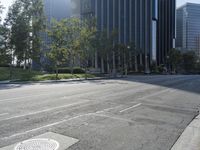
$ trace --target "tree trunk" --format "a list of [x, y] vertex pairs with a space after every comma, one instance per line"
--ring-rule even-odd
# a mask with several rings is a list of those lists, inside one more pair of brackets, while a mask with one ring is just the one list
[[14, 59], [12, 49], [11, 52], [11, 56], [10, 69], [10, 80], [12, 80], [13, 76], [13, 65]]
[[133, 56], [136, 58], [134, 58], [135, 64], [135, 72], [138, 72], [138, 64], [137, 55]]
[[140, 54], [140, 65], [143, 65], [143, 61], [142, 54]]
[[113, 71], [113, 76], [116, 77], [116, 63], [115, 56], [115, 52], [113, 50], [113, 69], [112, 73]]
[[104, 64], [104, 60], [105, 59], [101, 58], [101, 73], [104, 74], [105, 73]]
[[10, 80], [12, 80], [13, 74], [13, 67], [11, 62], [10, 67]]
[[75, 62], [74, 58], [75, 60], [74, 56], [73, 56], [70, 61], [71, 66], [70, 64], [70, 70], [71, 74], [74, 74], [74, 62]]
[[31, 65], [31, 62], [29, 58], [28, 61], [28, 65], [29, 69], [28, 67], [29, 71], [30, 73], [32, 69]]
[[120, 70], [121, 64], [121, 58], [119, 54], [118, 59], [118, 66]]
[[126, 77], [128, 73], [127, 69], [127, 65], [126, 54], [124, 52], [124, 74]]
[[145, 54], [145, 73], [148, 74], [150, 73], [149, 69], [148, 56], [149, 55]]
[[98, 69], [98, 54], [99, 53], [95, 52], [95, 69]]
[[109, 60], [109, 56], [107, 54], [107, 73], [110, 74], [110, 67]]
[[85, 80], [87, 80], [87, 67], [85, 65]]
[[129, 52], [129, 65], [131, 72], [133, 68], [133, 67], [132, 54], [133, 53]]
[[56, 80], [58, 80], [58, 67], [56, 65]]
[[27, 61], [26, 56], [26, 55], [25, 53], [24, 60], [24, 64], [23, 69], [26, 70]]

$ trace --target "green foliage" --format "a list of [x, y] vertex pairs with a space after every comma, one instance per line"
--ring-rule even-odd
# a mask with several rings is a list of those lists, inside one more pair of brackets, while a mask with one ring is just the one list
[[64, 19], [60, 21], [56, 21], [54, 18], [52, 21], [52, 26], [50, 32], [49, 30], [49, 35], [51, 38], [52, 39], [51, 48], [47, 55], [50, 59], [51, 60], [53, 65], [56, 70], [56, 73], [58, 77], [58, 67], [61, 66], [62, 66], [68, 62], [66, 61], [70, 62], [71, 68], [71, 73], [73, 73], [74, 62], [76, 57], [76, 56], [80, 55], [80, 37], [81, 27], [81, 23], [80, 19], [76, 18], [70, 18], [68, 19]]
[[189, 51], [187, 52], [186, 52], [182, 54], [183, 62], [183, 69], [187, 72], [195, 72], [197, 61], [197, 57], [195, 52], [193, 51]]
[[43, 0], [28, 0], [30, 1], [31, 7], [29, 10], [31, 18], [31, 29], [32, 37], [31, 35], [32, 44], [31, 51], [31, 55], [30, 55], [32, 60], [39, 63], [40, 59], [41, 49], [41, 45], [42, 45], [40, 33], [45, 30], [46, 25], [45, 27], [46, 19], [44, 13], [44, 9]]
[[[2, 4], [1, 6], [1, 0], [0, 3], [0, 15], [2, 14], [4, 8]], [[0, 17], [0, 23], [2, 19], [1, 16]]]
[[8, 30], [5, 26], [1, 25], [0, 26], [0, 65], [9, 65], [11, 61], [11, 54], [10, 49], [7, 48], [7, 41], [6, 43], [7, 39]]
[[[67, 67], [63, 68], [58, 68], [58, 73], [60, 74], [67, 73], [71, 73], [71, 69], [69, 68], [65, 68]], [[85, 73], [84, 69], [77, 67], [75, 67], [73, 71], [74, 74], [84, 74]]]
[[16, 0], [10, 8], [8, 12], [8, 14], [5, 20], [5, 24], [10, 31], [9, 36], [7, 41], [9, 46], [9, 50], [10, 49], [15, 53], [13, 53], [16, 58], [19, 65], [23, 62], [25, 63], [31, 59], [35, 61], [39, 58], [40, 54], [41, 44], [40, 36], [40, 32], [44, 30], [44, 26], [45, 22], [43, 6], [42, 0]]
[[[85, 74], [58, 74], [58, 76], [55, 75], [57, 74], [47, 74], [43, 75], [38, 75], [32, 78], [31, 80], [34, 81], [40, 81], [51, 80], [55, 80], [70, 79], [85, 78]], [[87, 78], [94, 78], [95, 76], [96, 75], [86, 74]]]
[[[26, 81], [24, 80], [29, 80], [35, 76], [38, 75], [42, 75], [42, 73], [41, 72], [33, 71], [24, 70], [20, 68], [13, 68], [12, 72], [13, 74], [12, 80], [21, 80]], [[0, 81], [6, 80], [10, 80], [10, 70], [11, 72], [10, 68], [4, 67], [0, 67], [0, 73], [1, 71], [0, 77]]]
[[172, 66], [172, 70], [175, 71], [177, 70], [180, 65], [182, 61], [182, 56], [181, 51], [180, 51], [176, 49], [171, 49], [168, 54], [167, 62], [168, 60], [167, 64], [168, 63]]
[[[65, 79], [81, 78], [85, 78], [85, 74], [81, 74], [77, 73], [72, 75], [73, 74], [59, 74], [57, 78], [56, 79], [56, 74], [44, 74], [40, 72], [36, 71], [34, 71], [24, 70], [20, 68], [13, 68], [13, 80], [20, 81], [38, 81], [53, 80], [60, 79], [58, 80]], [[10, 68], [2, 67], [0, 67], [0, 73], [1, 71], [0, 77], [0, 81], [6, 80], [10, 80]], [[87, 78], [93, 78], [96, 76], [91, 74], [86, 74]]]
[[69, 55], [71, 57], [77, 54], [78, 46], [79, 45], [78, 40], [80, 29], [80, 20], [76, 18], [69, 18], [71, 19], [66, 19], [59, 21], [59, 22], [54, 19], [52, 21], [52, 26], [50, 32], [49, 30], [49, 35], [52, 39], [51, 48], [50, 53], [49, 51], [47, 55], [53, 63], [55, 67], [57, 67], [65, 63], [69, 59]]
[[95, 53], [95, 49], [92, 49], [96, 47], [98, 48], [99, 44], [96, 40], [97, 36], [97, 31], [94, 19], [89, 20], [91, 21], [87, 20], [83, 20], [81, 23], [81, 27], [79, 39], [80, 53], [79, 53], [84, 67], [87, 68], [87, 61], [89, 60], [90, 56], [94, 54]]
[[162, 64], [160, 65], [155, 69], [158, 70], [159, 73], [162, 73], [166, 71], [165, 66], [166, 65]]

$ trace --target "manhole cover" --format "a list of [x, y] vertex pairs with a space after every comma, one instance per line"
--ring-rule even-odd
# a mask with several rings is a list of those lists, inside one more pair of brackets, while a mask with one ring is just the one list
[[16, 145], [15, 150], [57, 150], [59, 147], [59, 143], [57, 141], [50, 139], [32, 139], [30, 140], [24, 141]]

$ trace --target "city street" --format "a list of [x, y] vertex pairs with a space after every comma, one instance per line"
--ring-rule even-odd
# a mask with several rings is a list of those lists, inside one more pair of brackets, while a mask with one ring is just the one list
[[200, 105], [200, 76], [186, 76], [182, 75], [172, 76], [165, 76], [159, 75], [157, 76], [131, 76], [121, 79], [99, 80], [69, 82], [51, 83], [13, 84], [0, 84], [0, 148], [14, 144], [48, 132], [51, 132], [74, 138], [80, 141], [73, 145], [66, 150], [170, 150], [183, 131], [198, 113]]

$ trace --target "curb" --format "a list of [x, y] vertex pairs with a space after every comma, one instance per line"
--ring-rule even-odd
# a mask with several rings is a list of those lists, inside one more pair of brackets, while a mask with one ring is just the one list
[[172, 150], [200, 150], [200, 115], [198, 115], [189, 125], [182, 134], [175, 144], [171, 149]]
[[60, 83], [71, 82], [86, 81], [104, 80], [115, 79], [119, 79], [124, 77], [97, 77], [95, 78], [87, 78], [89, 79], [81, 78], [74, 79], [58, 80], [54, 80], [38, 81], [6, 81], [0, 82], [0, 85], [5, 84], [31, 84], [44, 83], [42, 84], [48, 83], [46, 84], [51, 83]]

